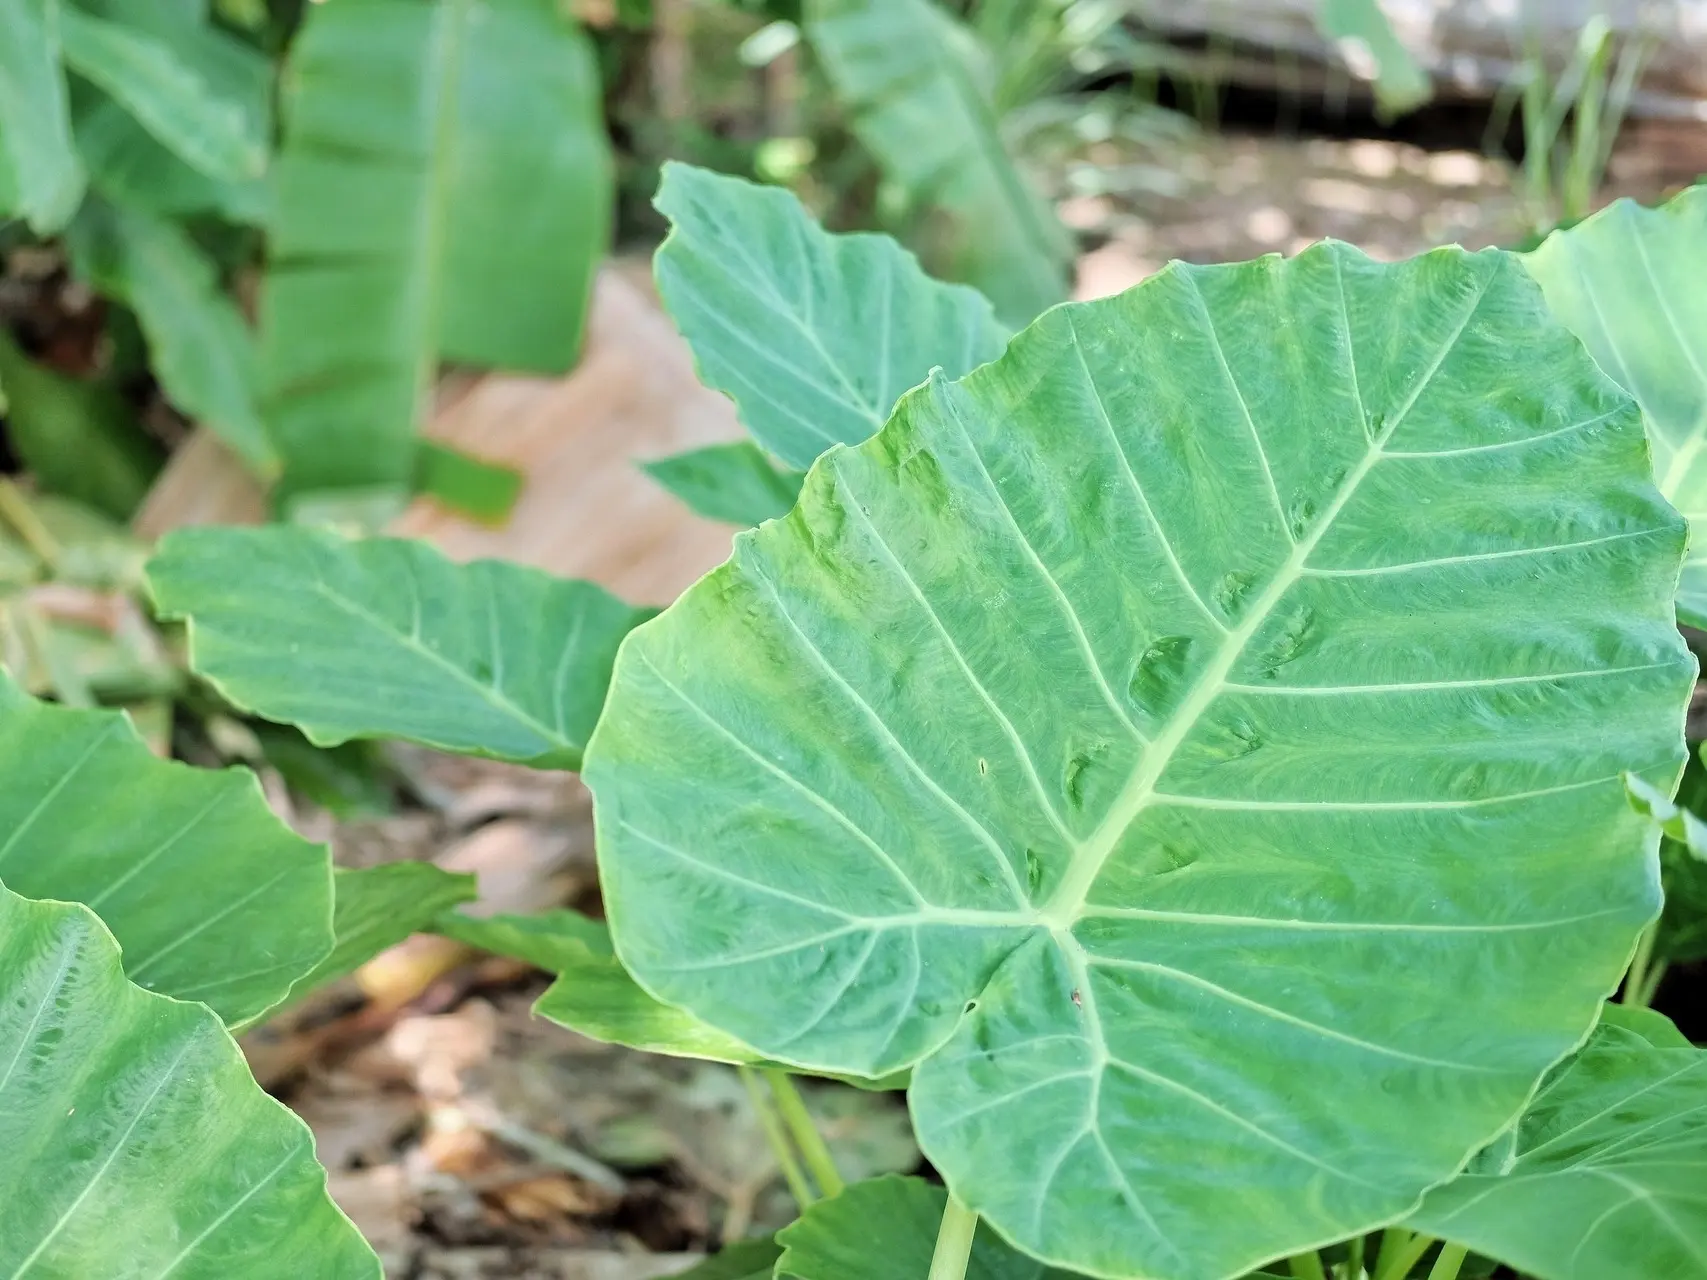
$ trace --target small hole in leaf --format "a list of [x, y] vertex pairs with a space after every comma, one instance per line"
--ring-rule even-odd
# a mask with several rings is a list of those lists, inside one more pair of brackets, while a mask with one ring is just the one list
[[1029, 893], [1034, 897], [1042, 886], [1044, 871], [1043, 861], [1033, 849], [1027, 848], [1025, 852], [1028, 888]]
[[977, 762], [977, 769], [981, 776], [988, 775], [988, 761], [983, 758], [979, 758]]

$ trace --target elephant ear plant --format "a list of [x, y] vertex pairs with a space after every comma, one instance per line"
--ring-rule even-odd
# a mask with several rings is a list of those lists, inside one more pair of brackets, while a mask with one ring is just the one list
[[625, 644], [585, 771], [596, 796], [606, 902], [621, 955], [643, 987], [801, 1069], [873, 1075], [911, 1068], [909, 1100], [921, 1145], [954, 1194], [948, 1218], [976, 1212], [1025, 1253], [1093, 1276], [1219, 1277], [1395, 1221], [1513, 1120], [1546, 1070], [1579, 1043], [1656, 908], [1652, 834], [1626, 802], [1623, 771], [1673, 785], [1682, 760], [1677, 709], [1694, 671], [1670, 618], [1684, 528], [1650, 484], [1640, 414], [1555, 321], [1514, 259], [1444, 250], [1394, 268], [1328, 244], [1291, 261], [1170, 270], [1121, 298], [1049, 311], [989, 366], [911, 391], [876, 438], [818, 461], [792, 514], [737, 539], [733, 558]]
[[[1051, 309], [1006, 344], [989, 311], [880, 241], [825, 236], [787, 196], [672, 169], [663, 201], [676, 226], [659, 275], [708, 380], [730, 391], [759, 446], [775, 517], [736, 537], [731, 558], [655, 619], [586, 587], [496, 565], [454, 566], [419, 548], [293, 529], [184, 531], [166, 541], [150, 570], [157, 604], [189, 622], [193, 665], [237, 704], [330, 742], [384, 735], [583, 773], [594, 792], [607, 928], [569, 913], [482, 921], [445, 914], [431, 927], [558, 972], [538, 1012], [597, 1037], [762, 1072], [802, 1147], [798, 1223], [708, 1261], [697, 1279], [866, 1280], [1225, 1280], [1248, 1275], [1371, 1280], [1489, 1275], [1495, 1261], [1540, 1280], [1684, 1280], [1707, 1272], [1703, 1056], [1656, 1013], [1605, 1004], [1661, 909], [1658, 845], [1685, 759], [1682, 720], [1696, 668], [1673, 621], [1688, 526], [1655, 487], [1641, 408], [1578, 341], [1538, 258], [1447, 249], [1388, 266], [1337, 243], [1230, 267], [1173, 266], [1125, 295]], [[787, 1081], [795, 1072], [905, 1089], [918, 1140], [942, 1182], [889, 1178], [845, 1188]]]

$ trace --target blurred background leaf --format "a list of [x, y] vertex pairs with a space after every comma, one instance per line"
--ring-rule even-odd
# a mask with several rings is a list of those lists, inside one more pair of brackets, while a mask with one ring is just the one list
[[284, 494], [411, 482], [415, 469], [416, 432], [439, 358], [560, 372], [575, 360], [592, 275], [608, 237], [610, 169], [593, 62], [580, 32], [551, 0], [344, 0], [314, 8], [294, 47], [286, 78], [285, 139], [279, 162], [262, 317], [262, 363], [269, 427], [284, 462]]

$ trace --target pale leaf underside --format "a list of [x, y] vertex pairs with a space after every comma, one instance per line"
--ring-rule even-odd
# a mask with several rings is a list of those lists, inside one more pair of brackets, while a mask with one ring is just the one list
[[1583, 341], [1602, 368], [1638, 400], [1647, 419], [1656, 482], [1661, 491], [1690, 521], [1693, 534], [1677, 596], [1678, 617], [1690, 626], [1707, 627], [1707, 295], [1697, 284], [1707, 265], [1707, 189], [1693, 187], [1656, 211], [1623, 199], [1576, 227], [1556, 233], [1525, 259], [1557, 316]]
[[1463, 1176], [1430, 1193], [1410, 1222], [1421, 1230], [1459, 1242], [1543, 1280], [1690, 1280], [1707, 1274], [1707, 1053], [1689, 1046], [1667, 1025], [1670, 1037], [1657, 1045], [1629, 1028], [1602, 1025], [1578, 1056], [1554, 1073], [1526, 1111], [1508, 1167]]
[[1670, 787], [1682, 758], [1678, 723], [1694, 670], [1669, 619], [1684, 529], [1650, 484], [1638, 413], [1547, 315], [1539, 293], [1509, 256], [1443, 251], [1394, 267], [1329, 244], [1292, 261], [1171, 270], [1120, 298], [1051, 311], [991, 366], [908, 395], [878, 438], [820, 461], [790, 517], [737, 538], [734, 558], [626, 643], [585, 770], [598, 799], [601, 868], [619, 951], [644, 987], [777, 1060], [870, 1076], [916, 1063], [910, 1100], [922, 1146], [959, 1196], [1030, 1253], [1090, 1274], [1205, 1280], [1394, 1218], [1513, 1116], [1542, 1072], [1576, 1043], [1656, 906], [1651, 835], [1625, 801], [1624, 769]]

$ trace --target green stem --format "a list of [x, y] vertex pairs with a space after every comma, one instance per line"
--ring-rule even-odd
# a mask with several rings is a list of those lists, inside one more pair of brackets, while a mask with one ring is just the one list
[[771, 1089], [779, 1112], [823, 1196], [832, 1197], [840, 1193], [845, 1185], [837, 1170], [830, 1150], [787, 1071], [779, 1068], [764, 1068], [763, 1074]]
[[738, 1066], [738, 1072], [748, 1094], [753, 1109], [779, 1168], [801, 1212], [805, 1211], [816, 1199], [790, 1143], [786, 1132], [762, 1087], [758, 1076], [749, 1066]]
[[51, 572], [57, 571], [62, 552], [57, 540], [43, 523], [22, 493], [11, 480], [0, 476], [0, 519], [10, 526]]
[[1388, 1276], [1395, 1258], [1413, 1239], [1415, 1233], [1401, 1226], [1394, 1226], [1383, 1230], [1377, 1253], [1373, 1274], [1379, 1279]]
[[1648, 974], [1642, 990], [1637, 996], [1643, 1008], [1651, 1006], [1660, 986], [1666, 975], [1669, 965], [1667, 961], [1651, 962]]
[[1345, 1266], [1345, 1280], [1363, 1280], [1366, 1243], [1364, 1236], [1360, 1235], [1352, 1239], [1349, 1246], [1349, 1253]]
[[1447, 1242], [1442, 1248], [1429, 1275], [1428, 1280], [1456, 1280], [1468, 1252], [1466, 1247]]
[[978, 1220], [977, 1215], [959, 1202], [951, 1194], [948, 1199], [939, 1231], [928, 1280], [964, 1280]]
[[[1417, 1263], [1435, 1242], [1434, 1238], [1421, 1234], [1415, 1234], [1405, 1231], [1404, 1237], [1395, 1241], [1393, 1248], [1389, 1252], [1388, 1241], [1384, 1240], [1375, 1280], [1405, 1280]], [[1401, 1229], [1390, 1229], [1388, 1236], [1392, 1236], [1392, 1231]]]
[[1295, 1280], [1327, 1280], [1327, 1276], [1318, 1252], [1313, 1250], [1293, 1256], [1289, 1259], [1290, 1271]]
[[1639, 939], [1625, 978], [1624, 987], [1620, 997], [1620, 1003], [1632, 1006], [1643, 1006], [1652, 993], [1646, 990], [1649, 971], [1658, 930], [1658, 920], [1644, 930]]

